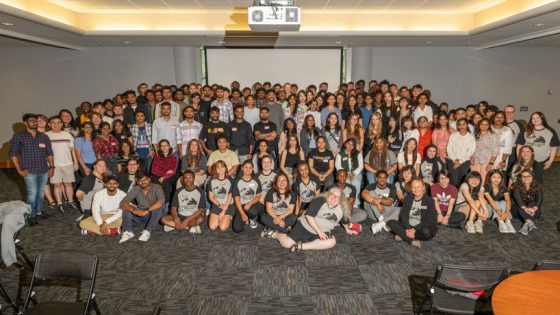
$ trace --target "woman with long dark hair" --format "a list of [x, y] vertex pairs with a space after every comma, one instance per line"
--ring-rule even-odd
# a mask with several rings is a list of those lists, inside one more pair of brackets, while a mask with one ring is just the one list
[[525, 131], [520, 134], [516, 142], [517, 146], [517, 156], [519, 156], [519, 151], [522, 145], [529, 145], [535, 150], [535, 161], [542, 165], [543, 170], [549, 169], [554, 161], [555, 157], [558, 152], [558, 148], [560, 145], [560, 141], [555, 130], [548, 125], [545, 115], [541, 112], [534, 112], [531, 116], [530, 120], [525, 129]]
[[465, 227], [467, 233], [472, 234], [478, 233], [479, 234], [483, 234], [483, 222], [490, 218], [484, 194], [483, 180], [479, 172], [473, 171], [466, 176], [465, 181], [459, 188], [459, 191], [457, 199], [457, 203], [455, 207], [455, 211], [459, 211], [466, 215], [468, 220]]
[[321, 189], [329, 187], [334, 183], [334, 178], [333, 174], [335, 169], [334, 166], [335, 162], [335, 158], [332, 152], [327, 149], [327, 144], [326, 140], [324, 136], [319, 136], [316, 140], [317, 145], [316, 149], [311, 150], [307, 157], [310, 171], [318, 179], [321, 184]]
[[112, 124], [113, 126], [112, 130], [112, 134], [117, 140], [122, 145], [123, 142], [128, 141], [132, 144], [132, 136], [130, 132], [125, 127], [125, 125], [123, 121], [119, 119], [115, 119]]
[[490, 128], [490, 120], [484, 118], [478, 122], [475, 134], [476, 143], [475, 150], [471, 158], [471, 171], [478, 171], [484, 181], [486, 178], [486, 174], [495, 167], [494, 163], [499, 153], [499, 140], [497, 136]]
[[273, 162], [272, 168], [275, 169], [275, 156], [268, 144], [268, 140], [262, 139], [257, 141], [255, 152], [254, 152], [252, 161], [255, 168], [257, 172], [261, 170], [261, 166], [262, 158], [265, 156], [270, 156]]
[[444, 169], [444, 165], [438, 157], [437, 154], [437, 148], [434, 144], [429, 144], [425, 149], [426, 153], [420, 165], [420, 173], [423, 180], [426, 184], [430, 186], [434, 184], [437, 180], [436, 176], [439, 172], [439, 171]]
[[289, 136], [298, 134], [295, 120], [292, 118], [287, 118], [284, 120], [284, 124], [281, 132], [278, 138], [279, 139], [278, 144], [278, 152], [282, 152], [285, 150], [288, 140]]
[[271, 189], [267, 193], [265, 198], [264, 211], [260, 216], [260, 221], [265, 227], [261, 235], [267, 235], [271, 233], [271, 231], [276, 231], [284, 233], [288, 232], [297, 220], [297, 216], [294, 214], [296, 201], [297, 198], [295, 192], [291, 191], [288, 178], [285, 173], [281, 173], [276, 176]]
[[336, 98], [334, 94], [330, 93], [328, 93], [326, 97], [326, 105], [321, 111], [321, 124], [323, 125], [327, 125], [328, 123], [328, 119], [332, 113], [336, 114], [338, 118], [338, 121], [341, 125], [342, 121], [342, 115], [340, 110], [336, 105]]
[[543, 175], [542, 164], [535, 162], [535, 154], [534, 150], [531, 146], [527, 145], [523, 145], [519, 150], [519, 154], [516, 163], [512, 167], [510, 174], [510, 182], [508, 186], [511, 188], [516, 181], [521, 172], [525, 170], [531, 170], [534, 175], [536, 180], [541, 184], [543, 183]]
[[349, 118], [343, 131], [343, 141], [350, 139], [355, 139], [357, 145], [356, 149], [361, 152], [364, 147], [364, 138], [365, 132], [363, 127], [359, 124], [360, 118], [357, 114], [350, 114]]
[[296, 177], [295, 170], [297, 166], [300, 162], [304, 161], [305, 155], [299, 144], [297, 136], [293, 135], [289, 137], [287, 146], [285, 150], [281, 153], [280, 160], [280, 170], [290, 178], [290, 185]]
[[438, 120], [436, 126], [432, 132], [432, 144], [436, 146], [439, 158], [444, 162], [446, 161], [448, 155], [447, 152], [447, 148], [449, 140], [451, 134], [455, 132], [455, 130], [449, 126], [449, 116], [445, 113], [439, 113]]
[[450, 135], [447, 148], [448, 157], [447, 164], [447, 168], [450, 172], [451, 177], [451, 181], [454, 186], [459, 186], [462, 182], [464, 177], [470, 170], [471, 158], [474, 153], [476, 145], [476, 139], [469, 131], [469, 126], [467, 118], [461, 118], [456, 122], [457, 131]]
[[75, 120], [72, 113], [68, 110], [67, 109], [63, 109], [59, 111], [59, 115], [61, 119], [63, 124], [62, 129], [63, 131], [67, 131], [75, 137], [79, 136], [80, 130], [76, 124]]
[[[187, 150], [185, 154], [181, 160], [181, 173], [183, 173], [187, 170], [191, 170], [195, 175], [195, 179], [194, 184], [198, 187], [202, 187], [207, 179], [206, 171], [207, 167], [207, 158], [203, 151], [198, 139], [193, 139], [189, 141]], [[179, 180], [178, 182], [178, 187], [181, 187]]]
[[393, 152], [396, 156], [400, 151], [402, 147], [403, 143], [403, 134], [399, 128], [399, 124], [397, 118], [392, 116], [388, 118], [388, 123], [386, 131], [387, 143], [389, 150]]
[[151, 175], [152, 182], [162, 185], [165, 196], [166, 208], [172, 197], [177, 178], [176, 177], [178, 163], [178, 159], [170, 145], [169, 140], [163, 139], [158, 142], [158, 151], [153, 160], [151, 170], [152, 177]]
[[253, 171], [253, 164], [249, 159], [243, 162], [241, 169], [241, 174], [236, 180], [233, 185], [233, 196], [236, 210], [233, 218], [232, 229], [234, 232], [239, 233], [243, 231], [246, 225], [249, 225], [251, 229], [257, 228], [257, 224], [256, 219], [262, 211], [262, 205], [260, 202], [262, 188], [259, 182], [255, 177]]
[[450, 183], [450, 173], [446, 170], [442, 170], [437, 173], [436, 177], [438, 179], [436, 183], [432, 185], [430, 189], [431, 195], [434, 200], [437, 213], [437, 222], [442, 225], [462, 229], [464, 225], [466, 218], [464, 213], [457, 211], [453, 211], [458, 195], [458, 189]]
[[488, 203], [488, 210], [490, 214], [490, 217], [494, 218], [498, 223], [500, 233], [517, 233], [511, 223], [511, 200], [509, 192], [506, 185], [505, 177], [501, 170], [495, 169], [487, 174], [486, 184], [484, 187], [484, 195]]
[[411, 166], [414, 168], [416, 177], [420, 177], [420, 165], [422, 160], [417, 148], [417, 142], [415, 138], [410, 138], [405, 142], [403, 147], [403, 151], [398, 154], [397, 159], [399, 170], [402, 170], [404, 166]]
[[330, 113], [328, 116], [327, 122], [323, 129], [323, 134], [327, 142], [327, 148], [336, 156], [342, 147], [343, 140], [342, 139], [342, 130], [339, 123], [339, 119], [337, 113]]
[[[93, 139], [93, 146], [97, 159], [102, 159], [106, 162], [107, 168], [109, 175], [117, 175], [117, 163], [116, 159], [118, 152], [119, 148], [119, 144], [115, 137], [110, 134], [111, 128], [109, 123], [105, 122], [101, 122], [100, 127], [101, 133]], [[92, 115], [92, 119], [93, 117], [96, 115]]]
[[304, 152], [304, 156], [307, 156], [311, 150], [315, 149], [317, 147], [316, 138], [321, 135], [320, 130], [316, 127], [316, 123], [313, 115], [306, 115], [303, 127], [300, 131], [299, 144], [300, 142], [302, 148]]
[[541, 213], [540, 209], [543, 201], [543, 195], [542, 186], [536, 180], [532, 171], [524, 169], [518, 177], [513, 189], [513, 196], [517, 213], [524, 223], [519, 232], [524, 235], [527, 235], [536, 228], [534, 221], [535, 219], [540, 217]]
[[[363, 166], [363, 156], [356, 148], [356, 144], [355, 139], [349, 139], [344, 142], [344, 147], [336, 157], [335, 164], [336, 169], [345, 169], [348, 173], [348, 177], [347, 182], [353, 185], [356, 189], [356, 191], [361, 191], [362, 174]], [[355, 203], [356, 208], [359, 204], [359, 198], [356, 198]]]
[[393, 152], [389, 150], [385, 138], [379, 137], [374, 140], [372, 150], [366, 154], [364, 161], [364, 167], [367, 172], [366, 175], [368, 183], [371, 184], [375, 183], [377, 171], [378, 172], [382, 170], [387, 173], [387, 181], [390, 185], [394, 183], [395, 176], [398, 165], [396, 156]]
[[211, 166], [213, 177], [208, 183], [206, 191], [208, 191], [208, 200], [211, 205], [208, 223], [210, 230], [214, 231], [218, 229], [222, 231], [229, 229], [231, 221], [235, 213], [235, 208], [233, 204], [233, 198], [232, 193], [233, 187], [233, 183], [228, 174], [227, 164], [222, 160], [218, 160]]

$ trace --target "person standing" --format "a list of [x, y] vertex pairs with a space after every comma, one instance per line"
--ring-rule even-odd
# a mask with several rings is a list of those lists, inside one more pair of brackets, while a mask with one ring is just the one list
[[188, 150], [188, 143], [193, 139], [198, 139], [199, 136], [202, 129], [202, 124], [194, 119], [195, 113], [195, 109], [191, 106], [187, 106], [183, 112], [185, 120], [181, 122], [176, 130], [176, 134], [177, 150], [181, 158], [185, 155]]
[[142, 170], [146, 171], [150, 169], [152, 159], [154, 155], [154, 152], [151, 145], [152, 141], [152, 125], [146, 122], [146, 115], [142, 112], [135, 112], [135, 124], [132, 125], [130, 129], [133, 147], [133, 150], [138, 154], [139, 160], [140, 165]]
[[241, 164], [246, 160], [251, 160], [253, 151], [253, 143], [254, 143], [252, 127], [248, 122], [244, 120], [244, 108], [241, 106], [237, 106], [234, 111], [235, 119], [229, 122], [227, 126], [227, 132], [229, 139], [230, 147], [232, 151], [236, 152]]
[[44, 191], [48, 178], [52, 177], [54, 173], [54, 163], [52, 146], [49, 137], [43, 133], [37, 132], [37, 115], [28, 113], [24, 115], [22, 120], [26, 126], [25, 130], [14, 135], [12, 139], [9, 154], [18, 174], [24, 178], [26, 189], [26, 203], [31, 206], [31, 212], [28, 218], [29, 225], [33, 225], [37, 224], [36, 216], [43, 216], [42, 211], [44, 203]]
[[211, 103], [211, 107], [217, 107], [220, 113], [219, 120], [228, 123], [234, 119], [233, 108], [232, 104], [228, 99], [224, 97], [224, 89], [221, 85], [216, 88], [216, 94], [217, 98]]
[[167, 102], [162, 102], [160, 107], [161, 111], [161, 117], [155, 119], [152, 128], [152, 144], [154, 152], [158, 152], [158, 145], [161, 140], [167, 140], [171, 147], [171, 152], [177, 152], [177, 128], [179, 125], [179, 121], [175, 117], [171, 116], [172, 110], [171, 104]]
[[[261, 106], [261, 108], [267, 108], [270, 116], [270, 120], [274, 123], [276, 127], [281, 128], [283, 125], [285, 118], [284, 112], [281, 104], [276, 101], [276, 95], [273, 90], [269, 90], [266, 95], [266, 103]], [[262, 119], [262, 113], [261, 116]]]

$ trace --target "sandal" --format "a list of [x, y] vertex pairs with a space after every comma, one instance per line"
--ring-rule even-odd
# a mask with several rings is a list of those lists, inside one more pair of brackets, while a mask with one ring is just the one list
[[55, 210], [57, 207], [57, 203], [54, 201], [50, 203], [49, 202], [48, 206], [51, 210]]
[[300, 242], [298, 242], [294, 244], [289, 248], [289, 252], [292, 253], [294, 253], [299, 251], [303, 251], [303, 247], [301, 246], [304, 245]]
[[274, 236], [275, 231], [267, 227], [265, 227], [261, 233], [260, 236], [263, 238], [272, 238], [273, 234]]

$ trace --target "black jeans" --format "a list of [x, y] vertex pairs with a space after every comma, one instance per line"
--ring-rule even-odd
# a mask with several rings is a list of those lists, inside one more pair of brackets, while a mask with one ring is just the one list
[[165, 195], [165, 203], [169, 203], [176, 187], [177, 177], [174, 175], [166, 179], [161, 183], [159, 181], [160, 176], [156, 176], [154, 175], [150, 178], [153, 183], [161, 185], [164, 193]]
[[389, 220], [386, 224], [394, 234], [399, 236], [406, 242], [410, 244], [413, 240], [425, 241], [431, 239], [436, 235], [430, 229], [424, 228], [418, 229], [415, 231], [415, 235], [414, 239], [410, 239], [407, 235], [403, 224], [399, 221], [393, 220]]
[[449, 218], [448, 222], [447, 227], [453, 228], [457, 228], [461, 229], [463, 228], [465, 224], [466, 218], [465, 214], [460, 212], [452, 212]]
[[[541, 217], [541, 209], [537, 210], [533, 216], [528, 213], [521, 208], [515, 203], [514, 204], [513, 202], [511, 211], [512, 213], [516, 213], [518, 218], [523, 222], [525, 222], [528, 220], [533, 220]], [[534, 205], [529, 205], [530, 208]]]
[[[245, 227], [248, 223], [248, 222], [243, 221], [242, 217], [239, 211], [239, 210], [236, 209], [235, 213], [233, 218], [232, 229], [235, 233], [239, 233], [243, 231], [244, 231]], [[250, 210], [246, 211], [246, 213], [249, 218], [250, 219], [254, 219], [258, 217], [263, 210], [263, 205], [259, 202], [257, 202], [248, 209]]]
[[447, 168], [450, 174], [450, 180], [453, 185], [457, 187], [459, 187], [463, 181], [464, 177], [470, 172], [470, 161], [467, 161], [461, 164], [458, 168], [454, 168], [453, 163], [454, 165], [453, 161], [448, 159], [447, 162]]
[[293, 214], [287, 216], [284, 220], [286, 225], [285, 228], [283, 228], [273, 222], [273, 218], [267, 213], [263, 211], [260, 216], [260, 219], [261, 223], [267, 227], [271, 228], [272, 230], [277, 231], [283, 233], [288, 233], [289, 231], [294, 225], [297, 221], [297, 216]]

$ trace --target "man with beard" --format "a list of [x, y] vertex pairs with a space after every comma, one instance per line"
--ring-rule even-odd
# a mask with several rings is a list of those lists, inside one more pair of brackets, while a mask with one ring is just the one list
[[260, 107], [263, 108], [265, 107], [269, 109], [269, 116], [272, 122], [279, 128], [282, 128], [285, 118], [284, 112], [281, 104], [276, 101], [276, 96], [275, 91], [271, 90], [266, 93], [266, 103]]
[[224, 121], [222, 122], [228, 123], [234, 119], [233, 108], [232, 104], [229, 99], [224, 97], [224, 89], [221, 85], [216, 88], [216, 94], [217, 98], [212, 102], [211, 107], [217, 107], [219, 110], [219, 120]]
[[194, 119], [195, 113], [195, 109], [191, 106], [187, 106], [183, 112], [185, 120], [180, 123], [176, 131], [177, 141], [177, 151], [180, 155], [180, 159], [185, 155], [188, 148], [188, 143], [193, 139], [198, 139], [202, 128], [202, 124]]
[[164, 226], [164, 231], [169, 232], [175, 230], [181, 231], [188, 230], [192, 233], [201, 233], [200, 224], [204, 223], [204, 218], [203, 214], [205, 206], [204, 192], [201, 188], [194, 185], [195, 179], [195, 175], [193, 171], [187, 170], [181, 176], [182, 187], [175, 192], [173, 199], [171, 203], [170, 214], [162, 217], [161, 222]]
[[212, 107], [209, 114], [210, 118], [210, 121], [204, 125], [199, 135], [200, 142], [207, 156], [210, 156], [211, 153], [217, 149], [217, 140], [218, 136], [222, 135], [226, 135], [227, 124], [224, 122], [219, 120], [220, 114], [220, 110], [216, 107]]
[[117, 177], [110, 175], [105, 179], [105, 188], [95, 193], [93, 197], [92, 210], [92, 216], [80, 221], [79, 225], [82, 235], [105, 235], [112, 236], [118, 234], [122, 231], [120, 229], [122, 222], [122, 211], [120, 208], [120, 204], [126, 193], [118, 189], [118, 185], [119, 185]]

